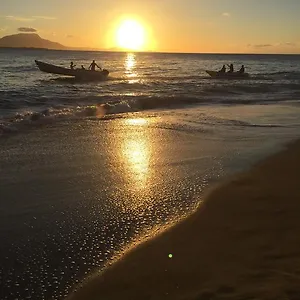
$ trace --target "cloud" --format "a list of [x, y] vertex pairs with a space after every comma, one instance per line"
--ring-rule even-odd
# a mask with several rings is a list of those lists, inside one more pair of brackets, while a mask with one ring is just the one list
[[66, 38], [74, 38], [74, 36], [72, 35], [66, 35]]
[[33, 33], [38, 31], [34, 28], [28, 27], [19, 27], [18, 30], [20, 32]]
[[25, 22], [30, 22], [35, 20], [32, 18], [27, 18], [15, 16], [6, 16], [5, 18], [8, 20], [14, 21]]
[[35, 19], [50, 20], [56, 20], [56, 17], [50, 16], [38, 16], [24, 17], [16, 16], [8, 15], [10, 16], [5, 16], [5, 17], [7, 20], [23, 22], [29, 22], [37, 20]]
[[247, 47], [254, 48], [261, 48], [278, 47], [286, 46], [289, 47], [297, 47], [298, 45], [298, 43], [294, 42], [277, 42], [279, 43], [271, 44], [248, 44]]
[[52, 20], [56, 20], [56, 17], [48, 16], [34, 16], [31, 18], [37, 19]]
[[231, 16], [230, 13], [226, 12], [223, 12], [222, 15], [224, 17], [230, 17]]
[[288, 46], [293, 47], [297, 46], [297, 44], [293, 42], [283, 42], [285, 43], [280, 43], [280, 46]]
[[253, 47], [256, 48], [264, 48], [271, 47], [274, 45], [270, 44], [257, 44], [253, 45], [248, 45]]

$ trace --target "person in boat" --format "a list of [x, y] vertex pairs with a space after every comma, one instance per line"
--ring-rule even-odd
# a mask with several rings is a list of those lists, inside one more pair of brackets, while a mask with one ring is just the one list
[[222, 70], [217, 71], [220, 73], [225, 73], [226, 71], [226, 67], [224, 64], [222, 68], [220, 69]]
[[245, 73], [245, 68], [243, 64], [238, 72], [241, 74]]
[[226, 65], [230, 68], [229, 69], [228, 73], [233, 73], [234, 71], [234, 69], [233, 64], [229, 64], [231, 65]]
[[95, 71], [96, 69], [94, 68], [98, 67], [101, 71], [101, 67], [100, 67], [96, 64], [95, 60], [93, 60], [89, 67], [89, 68], [91, 71]]
[[70, 69], [73, 70], [75, 70], [73, 69], [77, 66], [73, 64], [75, 63], [71, 62], [70, 65]]

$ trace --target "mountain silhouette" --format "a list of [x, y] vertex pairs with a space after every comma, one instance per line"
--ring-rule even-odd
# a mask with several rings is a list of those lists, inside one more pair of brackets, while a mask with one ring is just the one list
[[41, 38], [38, 34], [21, 33], [5, 36], [2, 38], [0, 38], [0, 47], [15, 48], [41, 48], [48, 49], [63, 50], [68, 48], [56, 42], [54, 42]]

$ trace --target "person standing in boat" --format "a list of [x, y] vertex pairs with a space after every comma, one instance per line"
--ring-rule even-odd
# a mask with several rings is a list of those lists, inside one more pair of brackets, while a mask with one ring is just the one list
[[226, 65], [230, 68], [229, 69], [228, 73], [233, 73], [234, 71], [234, 69], [233, 64], [229, 64], [231, 65]]
[[222, 68], [220, 69], [222, 70], [217, 71], [220, 73], [225, 73], [226, 71], [226, 67], [224, 64]]
[[71, 62], [70, 65], [70, 69], [73, 70], [75, 70], [73, 69], [77, 66], [73, 64], [75, 63]]
[[89, 68], [91, 71], [95, 71], [96, 69], [94, 68], [98, 67], [100, 69], [102, 68], [98, 66], [96, 62], [94, 61], [96, 60], [93, 60], [89, 67]]

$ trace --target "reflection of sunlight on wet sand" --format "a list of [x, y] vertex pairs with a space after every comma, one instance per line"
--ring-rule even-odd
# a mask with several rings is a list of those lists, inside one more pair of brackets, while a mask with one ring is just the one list
[[151, 145], [149, 141], [148, 134], [147, 121], [147, 119], [142, 118], [126, 119], [125, 122], [126, 125], [132, 126], [131, 130], [128, 132], [129, 134], [128, 138], [125, 137], [122, 147], [122, 155], [125, 159], [127, 164], [129, 176], [133, 182], [134, 188], [139, 190], [142, 189], [147, 188], [148, 179], [149, 175], [149, 169], [150, 151]]
[[131, 118], [117, 119], [107, 125], [111, 126], [110, 137], [107, 141], [106, 147], [109, 149], [107, 160], [110, 166], [109, 173], [114, 179], [115, 183], [114, 192], [112, 196], [114, 200], [113, 205], [122, 211], [139, 211], [140, 207], [145, 207], [153, 205], [153, 186], [157, 184], [155, 175], [157, 173], [152, 164], [153, 158], [153, 154], [160, 148], [157, 137], [152, 128], [155, 123], [160, 121], [155, 117], [149, 117], [145, 118], [132, 114]]
[[148, 123], [147, 119], [141, 118], [137, 118], [133, 119], [127, 119], [125, 122], [130, 125], [146, 125]]
[[149, 144], [143, 133], [141, 133], [133, 139], [129, 139], [124, 142], [123, 154], [125, 159], [127, 160], [129, 170], [129, 174], [134, 184], [134, 188], [139, 190], [142, 189], [147, 188], [147, 184], [149, 173], [149, 161], [150, 157]]

